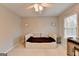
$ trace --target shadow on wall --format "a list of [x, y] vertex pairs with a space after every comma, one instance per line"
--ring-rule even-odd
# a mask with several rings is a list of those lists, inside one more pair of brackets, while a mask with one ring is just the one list
[[15, 39], [13, 42], [14, 42], [13, 45], [15, 46], [24, 45], [24, 37], [25, 36], [21, 35], [16, 38]]
[[21, 35], [18, 43], [20, 44], [17, 46], [24, 48], [25, 46], [25, 39], [24, 35]]

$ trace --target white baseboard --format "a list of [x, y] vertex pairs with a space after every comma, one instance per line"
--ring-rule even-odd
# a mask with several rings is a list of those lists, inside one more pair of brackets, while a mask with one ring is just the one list
[[17, 46], [17, 44], [13, 46], [4, 52], [2, 53], [7, 53], [13, 49]]

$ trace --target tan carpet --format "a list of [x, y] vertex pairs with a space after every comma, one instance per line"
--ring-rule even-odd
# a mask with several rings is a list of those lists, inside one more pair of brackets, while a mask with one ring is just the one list
[[58, 46], [57, 48], [49, 49], [28, 49], [21, 46], [22, 47], [17, 47], [13, 49], [13, 50], [8, 53], [8, 56], [66, 56], [67, 55], [67, 51], [66, 50], [63, 46], [59, 45]]

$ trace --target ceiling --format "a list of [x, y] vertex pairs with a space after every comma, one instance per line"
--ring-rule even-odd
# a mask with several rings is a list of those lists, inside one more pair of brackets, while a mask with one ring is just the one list
[[6, 3], [2, 4], [2, 5], [7, 8], [11, 11], [22, 17], [33, 16], [57, 16], [67, 9], [71, 7], [71, 6], [75, 4], [72, 3], [54, 3], [50, 4], [51, 6], [44, 9], [41, 14], [39, 13], [37, 13], [33, 10], [35, 9], [27, 9], [28, 6], [33, 5], [32, 3]]

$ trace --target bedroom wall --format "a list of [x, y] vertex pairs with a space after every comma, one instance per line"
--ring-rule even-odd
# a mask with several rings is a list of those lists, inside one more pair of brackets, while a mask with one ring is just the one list
[[21, 19], [16, 15], [7, 9], [0, 5], [0, 54], [2, 52], [6, 52], [10, 49], [15, 46], [18, 38], [19, 38], [21, 31], [20, 32], [20, 27]]
[[[63, 36], [62, 37], [62, 39], [63, 39], [64, 35], [64, 18], [71, 15], [76, 14], [78, 14], [78, 22], [79, 25], [79, 15], [78, 12], [79, 14], [79, 4], [76, 4], [70, 8], [66, 10], [61, 14], [59, 16], [59, 35]], [[61, 40], [64, 42], [62, 43], [66, 43], [66, 40], [65, 40]], [[79, 36], [79, 28], [78, 29], [78, 38]], [[78, 28], [79, 26], [78, 24]], [[64, 45], [66, 44], [62, 44]]]
[[[23, 34], [34, 33], [44, 33], [42, 34], [54, 33], [58, 34], [58, 21], [57, 17], [54, 17], [50, 16], [52, 17], [48, 16], [40, 16], [36, 17], [27, 17], [22, 19], [22, 28]], [[27, 24], [29, 25], [24, 25]]]

